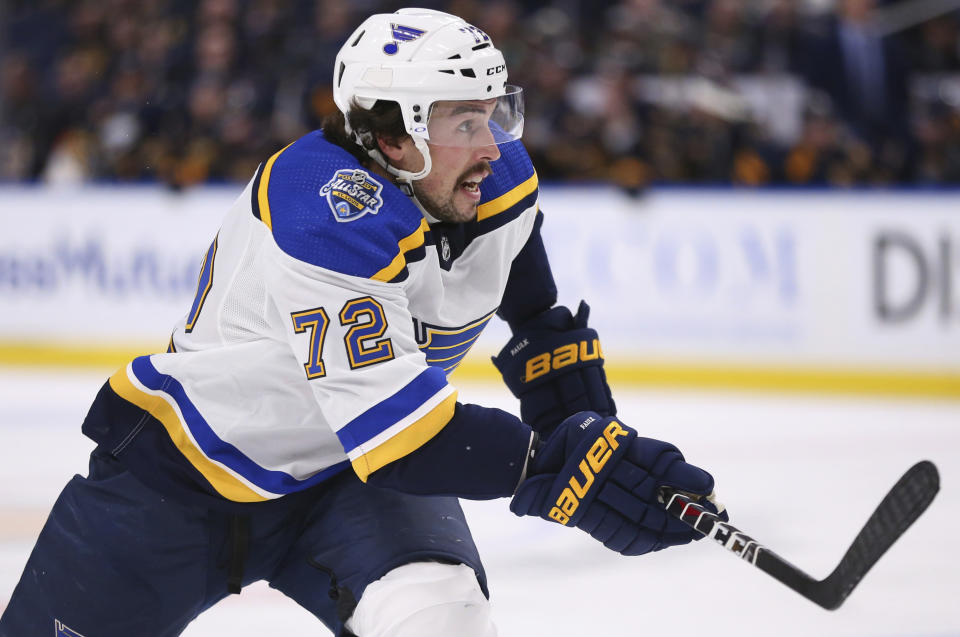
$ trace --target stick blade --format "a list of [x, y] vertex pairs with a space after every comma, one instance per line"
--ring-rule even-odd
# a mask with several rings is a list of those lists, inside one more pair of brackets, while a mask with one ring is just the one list
[[921, 461], [909, 469], [885, 496], [832, 573], [823, 580], [817, 580], [693, 501], [692, 496], [666, 488], [661, 488], [661, 497], [669, 513], [706, 536], [716, 540], [719, 544], [818, 605], [828, 610], [835, 610], [842, 604], [865, 575], [899, 537], [911, 526], [928, 507], [939, 490], [939, 474], [933, 462]]
[[919, 517], [928, 507], [939, 490], [940, 483], [938, 470], [932, 462], [925, 460], [917, 463], [906, 472], [883, 499], [853, 542], [834, 571], [817, 586], [817, 603], [830, 610], [834, 610], [842, 604], [865, 575], [890, 547]]

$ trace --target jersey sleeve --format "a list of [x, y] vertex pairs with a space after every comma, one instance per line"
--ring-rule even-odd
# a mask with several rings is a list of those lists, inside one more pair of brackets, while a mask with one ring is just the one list
[[414, 451], [438, 433], [453, 416], [458, 395], [441, 368], [428, 366], [415, 340], [405, 298], [399, 286], [337, 274], [297, 260], [278, 250], [271, 253], [267, 283], [271, 312], [290, 346], [291, 364], [299, 365], [328, 425], [338, 437], [357, 475], [364, 481], [375, 470]]
[[526, 243], [512, 263], [508, 280], [498, 313], [503, 320], [507, 321], [513, 331], [526, 320], [552, 307], [557, 301], [557, 289], [540, 231], [544, 215], [538, 211], [533, 229]]
[[470, 404], [457, 403], [456, 411], [447, 426], [420, 449], [372, 473], [368, 481], [376, 486], [422, 495], [447, 495], [476, 500], [508, 497], [513, 494], [522, 478], [533, 439], [532, 430], [515, 416], [499, 409]]
[[427, 225], [421, 213], [388, 181], [362, 168], [352, 156], [312, 135], [275, 154], [262, 168], [254, 184], [255, 215], [269, 228], [272, 240], [263, 252], [269, 314], [277, 335], [289, 344], [290, 364], [301, 368], [303, 382], [308, 384], [330, 429], [335, 433], [358, 476], [365, 481], [372, 472], [420, 447], [443, 429], [453, 416], [457, 395], [441, 368], [429, 366], [416, 341], [404, 283], [409, 275], [408, 265], [423, 257]]

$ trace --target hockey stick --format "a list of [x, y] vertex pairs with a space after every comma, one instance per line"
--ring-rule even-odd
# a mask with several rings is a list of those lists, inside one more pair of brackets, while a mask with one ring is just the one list
[[834, 610], [841, 605], [864, 576], [887, 550], [925, 510], [939, 490], [939, 474], [934, 464], [928, 461], [921, 461], [908, 470], [882, 500], [832, 573], [823, 580], [816, 580], [778, 555], [694, 502], [687, 495], [664, 488], [660, 491], [668, 512], [707, 537], [714, 539], [726, 548], [825, 609]]

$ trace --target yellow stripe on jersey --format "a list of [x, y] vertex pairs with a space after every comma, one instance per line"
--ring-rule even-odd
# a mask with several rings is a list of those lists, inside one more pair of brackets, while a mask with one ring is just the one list
[[502, 195], [477, 207], [477, 220], [481, 221], [488, 218], [505, 211], [536, 190], [538, 186], [538, 179], [535, 172], [530, 178]]
[[370, 474], [388, 464], [413, 452], [439, 433], [453, 417], [457, 399], [457, 392], [455, 391], [426, 414], [383, 443], [353, 460], [352, 464], [355, 472], [362, 481], [366, 482]]
[[219, 494], [230, 500], [240, 502], [252, 502], [263, 501], [269, 499], [254, 491], [223, 468], [206, 457], [192, 442], [184, 429], [181, 421], [173, 407], [160, 396], [147, 393], [134, 386], [127, 374], [127, 368], [123, 368], [110, 377], [109, 382], [111, 387], [119, 396], [145, 410], [162, 423], [172, 441], [178, 449], [195, 468], [200, 472]]
[[265, 165], [260, 181], [257, 195], [259, 204], [261, 221], [272, 230], [272, 221], [269, 204], [268, 189], [270, 177], [273, 165], [279, 157], [293, 143], [289, 144], [269, 158]]
[[401, 239], [398, 243], [399, 252], [388, 265], [370, 277], [371, 279], [385, 282], [390, 281], [400, 273], [406, 265], [405, 253], [422, 246], [425, 240], [424, 235], [429, 229], [426, 219], [421, 219], [421, 223], [412, 233]]

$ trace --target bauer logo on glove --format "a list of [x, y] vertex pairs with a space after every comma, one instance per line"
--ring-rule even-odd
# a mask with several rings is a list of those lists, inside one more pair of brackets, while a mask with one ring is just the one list
[[[565, 487], [555, 502], [555, 506], [549, 511], [548, 516], [552, 519], [561, 524], [567, 525], [579, 506], [580, 502], [587, 494], [595, 482], [594, 478], [603, 468], [620, 445], [617, 439], [621, 437], [625, 437], [629, 434], [617, 421], [613, 420], [605, 426], [601, 436], [597, 437], [580, 462], [578, 467], [583, 479], [581, 484], [576, 474], [572, 475], [568, 482], [569, 486]], [[581, 427], [595, 420], [591, 417]]]
[[[536, 516], [584, 531], [610, 549], [626, 555], [637, 555], [689, 542], [703, 536], [683, 522], [672, 517], [658, 500], [658, 490], [666, 486], [675, 491], [706, 497], [714, 491], [714, 480], [709, 473], [687, 462], [676, 447], [666, 442], [637, 436], [637, 432], [619, 419], [588, 411], [576, 414], [565, 420], [544, 440], [534, 439], [527, 475], [518, 486], [509, 507], [515, 514]], [[703, 498], [703, 506], [714, 513], [718, 512], [712, 501]], [[726, 513], [719, 513], [719, 519], [727, 520]]]
[[548, 373], [552, 370], [557, 370], [581, 361], [586, 361], [602, 359], [602, 351], [598, 339], [594, 338], [590, 341], [584, 340], [577, 343], [571, 343], [557, 348], [550, 352], [545, 352], [527, 360], [523, 382], [530, 382]]

